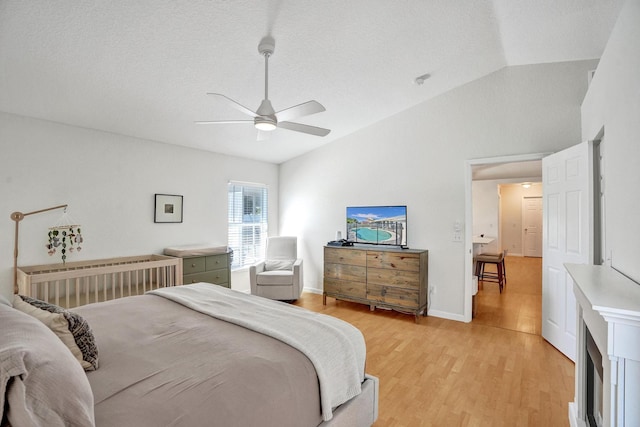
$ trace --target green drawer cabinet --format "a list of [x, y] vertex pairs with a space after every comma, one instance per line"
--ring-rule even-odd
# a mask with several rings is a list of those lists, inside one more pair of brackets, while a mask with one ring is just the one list
[[214, 255], [187, 257], [183, 257], [183, 283], [188, 284], [200, 282], [206, 282], [215, 284], [229, 288], [231, 283], [230, 276], [230, 253], [223, 253]]

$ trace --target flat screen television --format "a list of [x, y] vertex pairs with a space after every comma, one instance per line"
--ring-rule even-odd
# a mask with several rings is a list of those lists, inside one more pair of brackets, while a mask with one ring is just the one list
[[347, 240], [354, 243], [399, 246], [403, 247], [407, 245], [407, 206], [359, 206], [359, 207], [346, 207], [347, 236]]

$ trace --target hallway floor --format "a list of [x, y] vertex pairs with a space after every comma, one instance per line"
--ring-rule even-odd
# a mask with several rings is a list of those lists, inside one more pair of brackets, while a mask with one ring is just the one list
[[[538, 335], [541, 335], [542, 273], [542, 258], [506, 256], [505, 267], [507, 279], [506, 286], [500, 294], [497, 283], [489, 282], [479, 283], [479, 290], [476, 296], [476, 314], [473, 319], [473, 323]], [[494, 266], [487, 265], [487, 272]]]

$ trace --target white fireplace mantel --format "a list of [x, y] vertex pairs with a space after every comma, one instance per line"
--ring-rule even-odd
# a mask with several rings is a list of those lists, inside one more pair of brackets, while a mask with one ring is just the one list
[[603, 358], [603, 414], [602, 425], [608, 427], [640, 426], [640, 342], [640, 285], [610, 267], [578, 264], [566, 264], [565, 268], [574, 280], [573, 290], [578, 304], [577, 327], [577, 353], [575, 369], [575, 401], [569, 404], [569, 419], [572, 427], [586, 426], [586, 367], [586, 329], [588, 328]]

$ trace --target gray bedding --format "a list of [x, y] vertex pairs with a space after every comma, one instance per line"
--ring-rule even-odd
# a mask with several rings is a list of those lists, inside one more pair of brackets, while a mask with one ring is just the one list
[[361, 393], [361, 384], [364, 380], [364, 371], [366, 356], [364, 337], [358, 329], [340, 319], [317, 313], [281, 302], [243, 293], [219, 286], [212, 286], [206, 282], [188, 285], [162, 288], [147, 293], [160, 296], [215, 318], [229, 322], [277, 339], [299, 350], [310, 359], [314, 366], [319, 382], [323, 420], [328, 421], [333, 417], [332, 408], [336, 407]]
[[100, 369], [86, 373], [94, 393], [96, 427], [152, 426], [316, 426], [322, 422], [318, 379], [312, 362], [299, 351], [278, 340], [200, 313], [158, 296], [143, 295], [80, 307], [74, 310], [86, 318], [93, 330], [100, 353]]

